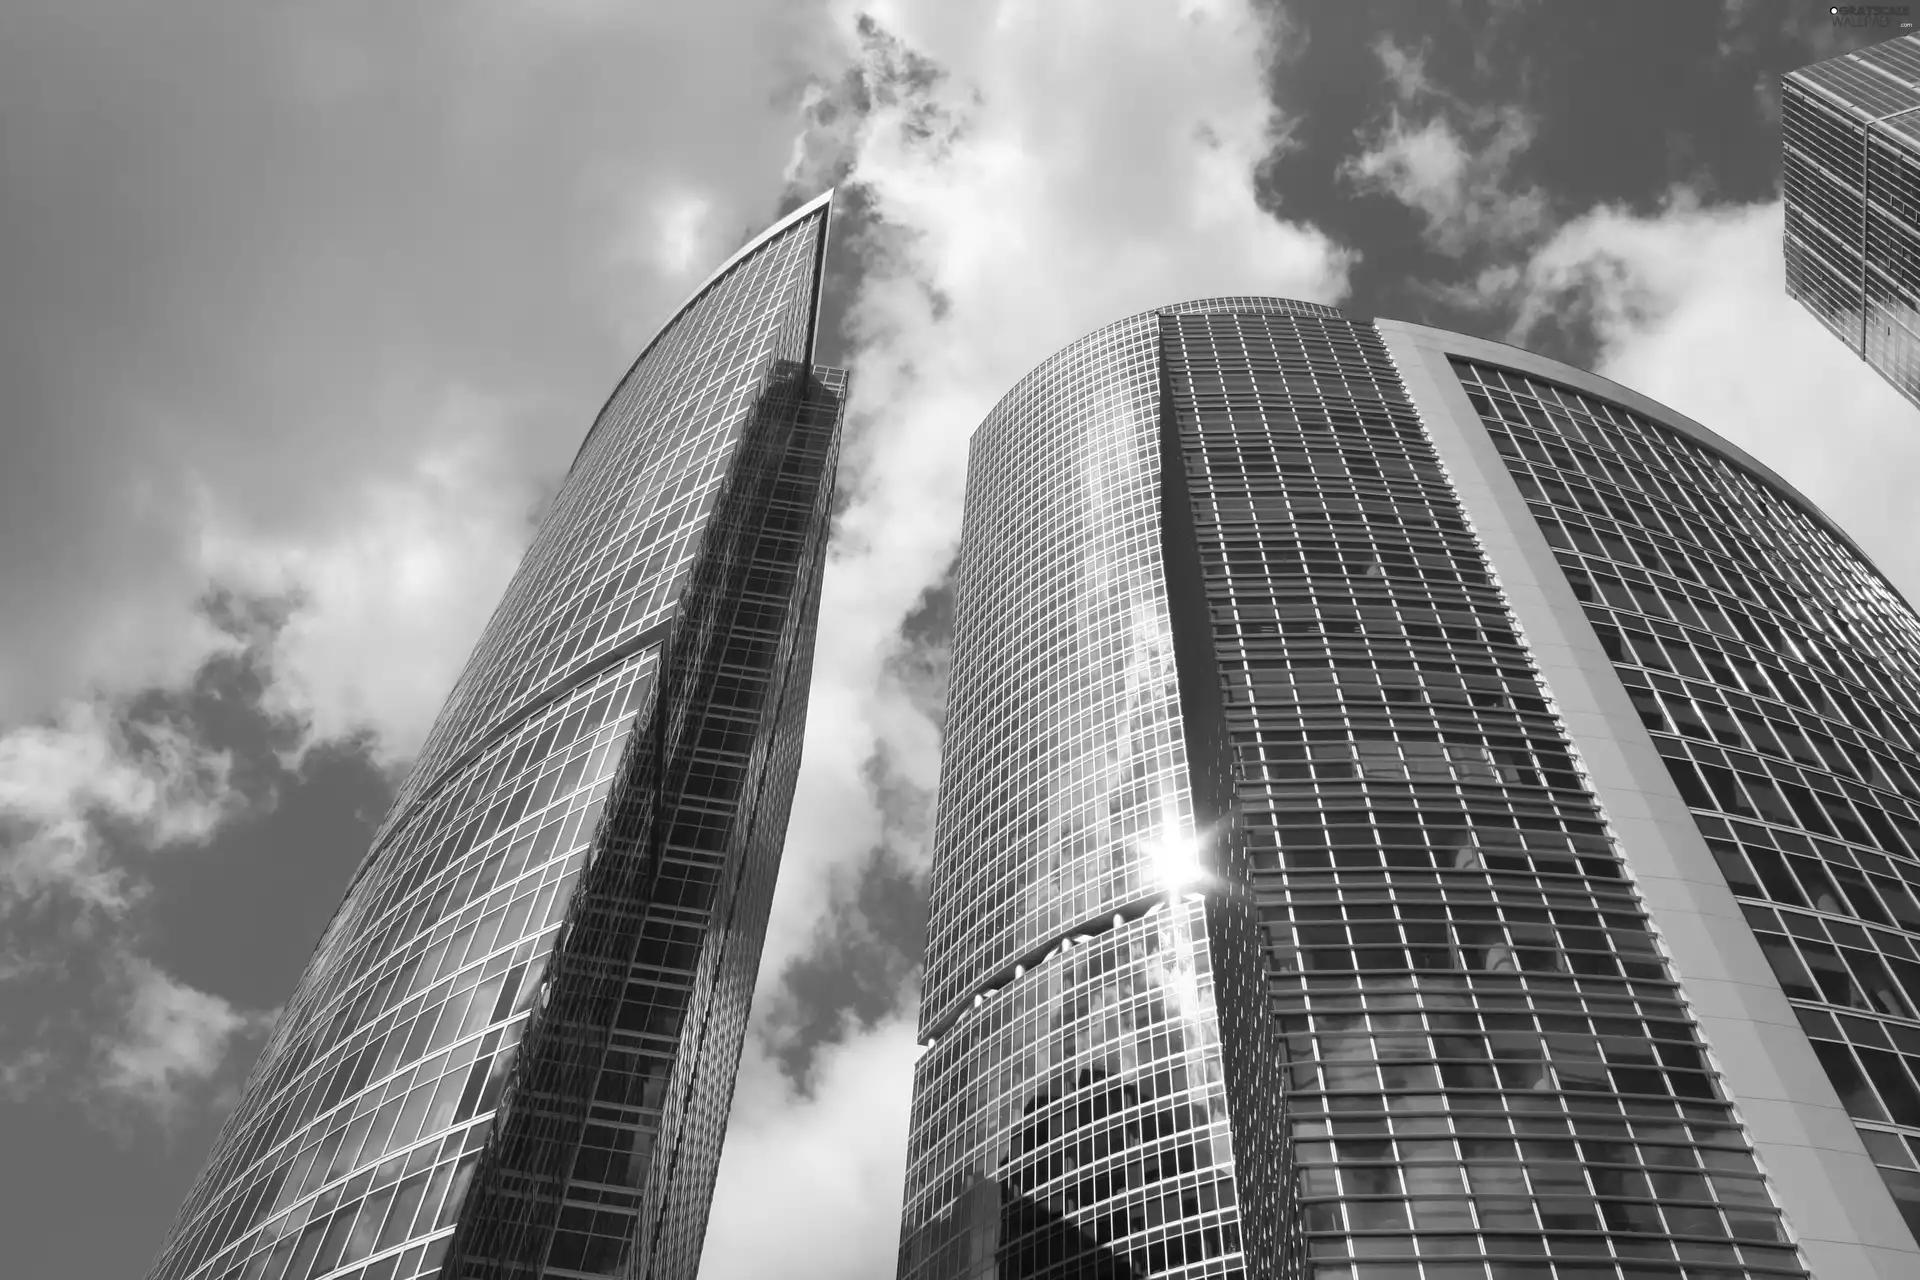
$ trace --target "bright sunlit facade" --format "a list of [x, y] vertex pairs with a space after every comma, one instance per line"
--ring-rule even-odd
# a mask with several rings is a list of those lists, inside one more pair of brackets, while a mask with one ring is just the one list
[[830, 202], [824, 195], [791, 215], [724, 264], [648, 345], [600, 414], [279, 1022], [151, 1274], [154, 1280], [416, 1280], [420, 1277], [692, 1277], [698, 1259], [798, 764], [846, 375], [811, 364]]
[[1920, 622], [1854, 545], [1774, 474], [1698, 425], [1605, 379], [1494, 342], [1282, 300], [1225, 297], [1144, 313], [1097, 331], [1047, 360], [1012, 389], [974, 436], [956, 586], [956, 629], [899, 1273], [903, 1280], [1314, 1275], [1322, 1280], [1920, 1275], [1920, 782]]

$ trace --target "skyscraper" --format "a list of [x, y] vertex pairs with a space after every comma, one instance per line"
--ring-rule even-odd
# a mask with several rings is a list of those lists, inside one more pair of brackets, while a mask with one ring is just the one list
[[1789, 72], [1782, 85], [1783, 181], [1786, 223], [1785, 248], [1788, 292], [1911, 401], [1920, 404], [1920, 79], [1920, 36], [1917, 32]]
[[1920, 619], [1845, 534], [1763, 465], [1697, 424], [1607, 379], [1497, 343], [1287, 300], [1221, 297], [1132, 316], [1071, 344], [1017, 383], [974, 435], [955, 591], [955, 639], [900, 1259], [901, 1280], [1100, 1276], [1549, 1277], [1915, 1276], [1920, 1263]]
[[601, 411], [259, 1060], [151, 1274], [157, 1280], [563, 1276], [692, 1277], [697, 1263], [798, 765], [846, 375], [812, 365], [830, 194], [799, 208], [721, 266], [651, 341]]

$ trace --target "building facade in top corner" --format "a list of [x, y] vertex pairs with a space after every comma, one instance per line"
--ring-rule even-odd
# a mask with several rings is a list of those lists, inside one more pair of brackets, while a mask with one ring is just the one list
[[698, 1259], [797, 771], [846, 375], [811, 364], [831, 196], [820, 196], [747, 245], [704, 284], [649, 344], [602, 410], [277, 1025], [151, 1273], [153, 1280], [416, 1280], [420, 1277], [693, 1277]]
[[1920, 406], [1920, 32], [1896, 38], [1790, 72], [1782, 82], [1783, 175], [1787, 291], [1912, 402]]
[[1920, 618], [1841, 531], [1765, 467], [1699, 425], [1608, 380], [1495, 342], [1278, 299], [1219, 297], [1130, 317], [1076, 341], [1020, 380], [974, 435], [956, 583], [956, 629], [899, 1267], [902, 1280], [1317, 1276], [1319, 1280], [1674, 1280], [1920, 1276]]

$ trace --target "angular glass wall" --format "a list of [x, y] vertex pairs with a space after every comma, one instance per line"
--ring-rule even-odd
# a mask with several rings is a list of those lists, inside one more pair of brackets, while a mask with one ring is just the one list
[[1282, 1265], [1277, 1212], [1246, 1214], [1246, 1197], [1278, 1194], [1279, 1170], [1246, 1165], [1272, 1149], [1251, 1127], [1277, 1108], [1278, 1085], [1257, 1049], [1267, 1029], [1241, 1011], [1243, 1034], [1223, 1040], [1223, 997], [1243, 1006], [1259, 995], [1250, 900], [1232, 884], [1232, 833], [1196, 803], [1188, 759], [1212, 748], [1185, 722], [1162, 558], [1157, 319], [1148, 314], [1100, 330], [1049, 359], [1013, 389], [973, 437], [956, 590], [955, 650], [937, 824], [930, 933], [900, 1258], [902, 1278], [1265, 1275]]
[[157, 1279], [404, 1280], [439, 1273], [473, 1275], [689, 1274], [698, 1251], [728, 1097], [794, 777], [844, 376], [809, 365], [828, 210], [824, 196], [777, 226], [720, 270], [650, 344], [603, 410], [259, 1060], [152, 1273]]
[[1456, 360], [1455, 368], [1573, 586], [1838, 1092], [1909, 1224], [1920, 1235], [1920, 620], [1850, 543], [1797, 499], [1703, 445], [1614, 403], [1491, 366]]
[[1799, 69], [1784, 77], [1782, 89], [1783, 179], [1787, 291], [1910, 400], [1920, 404], [1920, 217], [1920, 35], [1908, 35]]
[[1364, 321], [1249, 312], [1165, 317], [1161, 335], [1176, 423], [1260, 906], [1274, 961], [1269, 990], [1288, 1044], [1290, 1121], [1308, 1249], [1321, 1280], [1382, 1275], [1473, 1277], [1735, 1275], [1804, 1275], [1608, 835], [1454, 494], [1378, 336]]

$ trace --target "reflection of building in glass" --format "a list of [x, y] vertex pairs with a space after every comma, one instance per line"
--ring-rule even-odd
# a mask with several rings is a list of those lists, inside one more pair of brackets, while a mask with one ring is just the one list
[[[1135, 1074], [1129, 1084], [1097, 1067], [1088, 1067], [1027, 1101], [1002, 1183], [1001, 1239], [1006, 1242], [998, 1259], [1001, 1275], [1045, 1275], [1060, 1258], [1121, 1276], [1135, 1273], [1129, 1260], [1109, 1247], [1133, 1233], [1137, 1226], [1121, 1195], [1128, 1185], [1129, 1165], [1139, 1163], [1138, 1181], [1144, 1186], [1212, 1165], [1204, 1116], [1183, 1105], [1155, 1108], [1146, 1093], [1154, 1088], [1154, 1079]], [[1187, 1187], [1161, 1206], [1160, 1219], [1191, 1228], [1151, 1241], [1143, 1252], [1145, 1267], [1152, 1272], [1223, 1254], [1220, 1227], [1203, 1227], [1202, 1208], [1217, 1208], [1217, 1195], [1204, 1197], [1196, 1187]], [[1096, 1210], [1085, 1231], [1067, 1217], [1084, 1206]], [[1137, 1215], [1143, 1223], [1153, 1216], [1150, 1209]]]
[[1913, 33], [1787, 73], [1782, 86], [1783, 182], [1786, 217], [1785, 248], [1788, 292], [1908, 398], [1920, 405], [1920, 34]]
[[647, 347], [602, 411], [279, 1023], [152, 1273], [156, 1280], [413, 1280], [414, 1276], [691, 1276], [696, 1266], [799, 758], [845, 374], [810, 364], [829, 206], [825, 197], [798, 210], [723, 266]]
[[1850, 543], [1771, 473], [1695, 424], [1603, 379], [1495, 343], [1278, 300], [1232, 297], [1132, 317], [1069, 346], [1020, 382], [975, 434], [956, 588], [956, 638], [901, 1257], [902, 1280], [1019, 1276], [1654, 1277], [1920, 1275], [1920, 1250], [1902, 1217], [1920, 1208], [1920, 1091], [1901, 1056], [1920, 1029], [1920, 817], [1920, 633], [1920, 623]]

